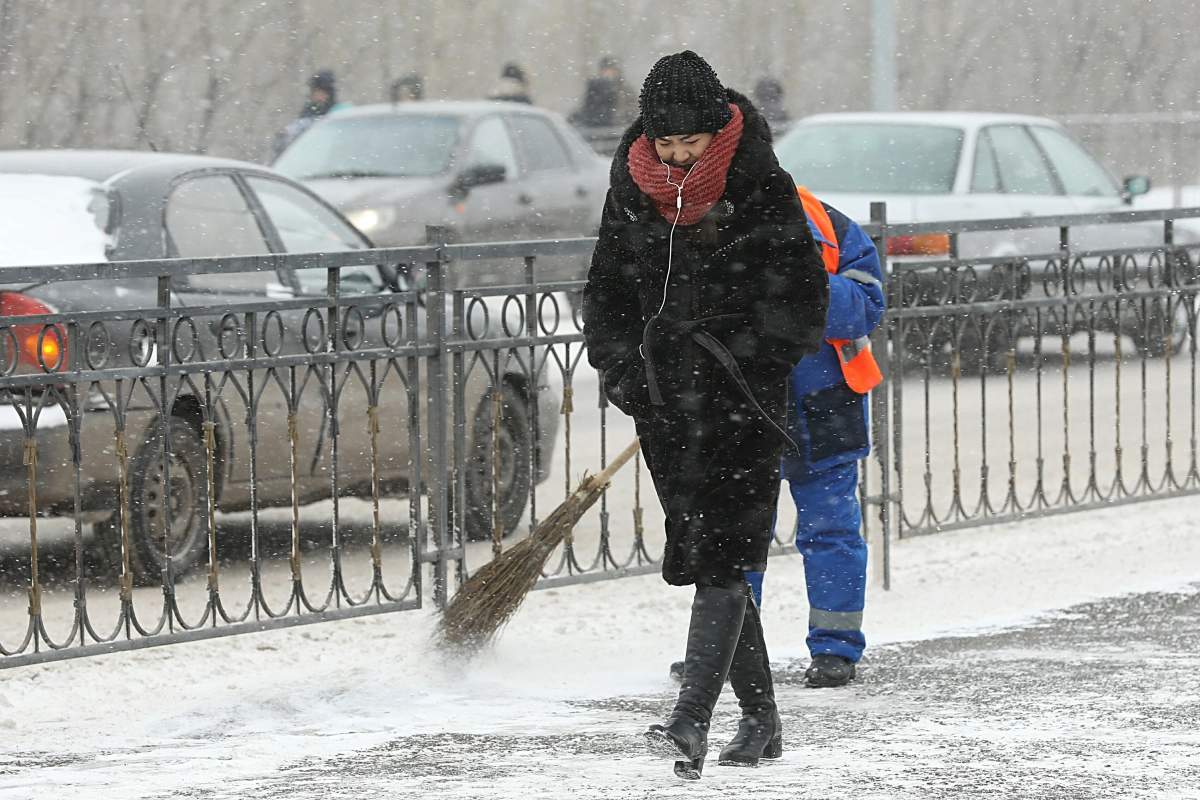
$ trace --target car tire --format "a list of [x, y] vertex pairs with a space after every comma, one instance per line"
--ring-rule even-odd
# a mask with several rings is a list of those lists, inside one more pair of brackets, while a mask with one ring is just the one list
[[[992, 324], [989, 329], [989, 320], [986, 316], [981, 316], [961, 333], [959, 339], [960, 370], [963, 376], [976, 377], [985, 369], [991, 377], [1006, 373], [1007, 369], [1007, 360], [1008, 340], [1004, 330], [999, 324]], [[986, 335], [987, 343], [986, 354], [981, 334]]]
[[[1154, 358], [1161, 358], [1167, 356], [1167, 342], [1165, 326], [1168, 313], [1163, 302], [1155, 299], [1147, 308], [1147, 320], [1136, 319], [1130, 332], [1138, 351]], [[1188, 312], [1182, 301], [1176, 301], [1170, 306], [1171, 328], [1171, 354], [1176, 355], [1182, 352], [1188, 330]]]
[[[502, 406], [498, 441], [499, 447], [499, 520], [506, 538], [515, 531], [524, 513], [531, 490], [531, 440], [526, 399], [513, 385], [505, 383], [502, 389]], [[472, 440], [474, 444], [466, 460], [464, 480], [465, 484], [465, 506], [464, 535], [468, 541], [480, 541], [492, 538], [493, 481], [492, 466], [493, 432], [492, 427], [492, 399], [489, 393], [482, 398], [474, 416]]]
[[[201, 513], [206, 504], [206, 456], [199, 431], [185, 419], [173, 416], [170, 422], [171, 449], [169, 474], [170, 494], [168, 503], [172, 529], [169, 538], [175, 576], [179, 578], [194, 568], [206, 554], [207, 544]], [[159, 585], [165, 558], [163, 519], [163, 461], [160, 451], [160, 426], [152, 424], [131, 463], [129, 482], [130, 547], [129, 562], [135, 585]], [[120, 564], [120, 514], [115, 514], [97, 530], [105, 541], [104, 548]]]
[[85, 573], [99, 581], [115, 581], [119, 577], [121, 560], [119, 516], [119, 512], [114, 512], [108, 517], [92, 525], [92, 546], [90, 550], [85, 550], [85, 558], [89, 559], [85, 566]]

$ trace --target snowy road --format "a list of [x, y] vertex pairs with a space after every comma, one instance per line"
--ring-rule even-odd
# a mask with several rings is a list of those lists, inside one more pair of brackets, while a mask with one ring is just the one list
[[[800, 687], [806, 614], [799, 558], [775, 558], [768, 573], [765, 623], [779, 682], [787, 734], [784, 760], [754, 771], [711, 766], [700, 784], [684, 784], [641, 749], [636, 734], [668, 711], [675, 689], [665, 668], [682, 650], [690, 594], [650, 576], [535, 592], [496, 646], [470, 663], [446, 663], [426, 646], [434, 615], [425, 610], [0, 672], [0, 798], [513, 798], [751, 797], [756, 798], [1200, 798], [1200, 538], [1193, 535], [1200, 499], [1188, 498], [897, 542], [894, 591], [869, 590], [866, 631], [871, 643], [860, 680], [845, 690], [811, 690]], [[727, 695], [718, 707], [713, 738], [720, 745], [732, 732], [737, 707]]]
[[[1039, 798], [1200, 797], [1200, 586], [1183, 592], [1143, 594], [1080, 605], [1018, 629], [875, 649], [860, 681], [843, 691], [802, 689], [804, 662], [789, 662], [777, 673], [788, 741], [784, 760], [754, 771], [711, 766], [702, 785], [680, 785], [666, 779], [667, 765], [643, 756], [634, 732], [644, 720], [665, 716], [671, 704], [666, 692], [566, 704], [556, 721], [535, 721], [523, 730], [400, 736], [354, 754], [295, 759], [276, 773], [189, 795], [206, 798], [519, 797], [536, 798], [672, 797], [1004, 797]], [[736, 725], [735, 707], [726, 703], [713, 724], [723, 742]]]

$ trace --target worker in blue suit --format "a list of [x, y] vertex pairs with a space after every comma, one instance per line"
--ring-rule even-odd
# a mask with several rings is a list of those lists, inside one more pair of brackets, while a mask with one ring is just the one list
[[[796, 547], [803, 558], [810, 611], [807, 643], [813, 660], [805, 676], [810, 687], [843, 686], [851, 680], [866, 644], [861, 628], [865, 597], [867, 549], [861, 534], [862, 514], [858, 490], [858, 463], [870, 450], [868, 392], [883, 380], [866, 341], [882, 317], [885, 303], [879, 255], [872, 241], [857, 223], [800, 188], [800, 197], [829, 274], [830, 294], [824, 341], [819, 353], [805, 357], [792, 372], [787, 434], [799, 445], [799, 452], [786, 454], [783, 471], [797, 509]], [[763, 572], [745, 572], [756, 602], [761, 608]], [[680, 680], [682, 661], [672, 665], [671, 674]]]
[[830, 275], [830, 296], [825, 335], [820, 353], [805, 357], [792, 373], [787, 432], [799, 446], [799, 452], [785, 455], [784, 471], [797, 511], [796, 546], [803, 558], [810, 611], [807, 643], [813, 660], [805, 675], [808, 685], [816, 687], [842, 686], [851, 680], [866, 643], [861, 628], [865, 597], [867, 549], [861, 534], [862, 514], [858, 489], [858, 461], [870, 453], [868, 393], [882, 379], [866, 342], [884, 314], [884, 296], [879, 255], [872, 241], [855, 222], [801, 189], [801, 198]]

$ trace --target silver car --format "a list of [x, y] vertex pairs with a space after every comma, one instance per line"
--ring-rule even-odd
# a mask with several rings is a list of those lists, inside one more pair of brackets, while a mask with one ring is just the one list
[[[72, 516], [76, 510], [76, 480], [68, 422], [61, 400], [75, 390], [80, 400], [81, 509], [114, 559], [121, 553], [115, 511], [119, 506], [118, 452], [127, 452], [132, 571], [139, 582], [156, 582], [169, 549], [177, 575], [198, 564], [207, 548], [201, 518], [207, 498], [207, 449], [212, 449], [215, 510], [228, 512], [293, 504], [293, 484], [303, 504], [332, 496], [331, 417], [339, 424], [338, 495], [371, 496], [373, 473], [385, 493], [402, 491], [408, 484], [410, 396], [402, 379], [344, 376], [340, 384], [302, 370], [287, 388], [287, 369], [225, 369], [222, 360], [245, 359], [255, 336], [243, 330], [238, 305], [266, 307], [270, 300], [294, 300], [280, 311], [259, 310], [261, 346], [283, 356], [312, 352], [311, 331], [326, 323], [305, 311], [304, 296], [325, 297], [327, 270], [321, 268], [225, 274], [186, 274], [171, 279], [171, 306], [179, 317], [171, 343], [174, 362], [201, 362], [178, 381], [165, 404], [156, 399], [155, 380], [102, 381], [59, 388], [49, 376], [66, 364], [65, 326], [20, 325], [12, 319], [24, 315], [108, 312], [104, 328], [88, 327], [81, 355], [93, 369], [152, 364], [156, 333], [127, 309], [154, 309], [158, 303], [156, 279], [120, 279], [14, 284], [3, 277], [6, 266], [369, 249], [372, 243], [312, 192], [268, 168], [231, 160], [174, 154], [113, 151], [11, 151], [0, 154], [0, 210], [9, 226], [0, 250], [0, 353], [4, 371], [45, 375], [48, 379], [29, 389], [0, 392], [0, 516], [25, 516], [30, 512], [26, 438], [33, 431], [37, 450], [38, 514]], [[503, 405], [499, 433], [492, 435], [493, 401], [489, 379], [477, 372], [462, 389], [467, 414], [466, 533], [476, 539], [490, 534], [492, 487], [499, 484], [499, 519], [509, 533], [525, 510], [532, 483], [546, 476], [557, 426], [557, 401], [548, 387], [539, 387], [536, 431], [531, 429], [533, 391], [525, 374], [512, 367], [500, 376]], [[343, 268], [341, 294], [379, 296], [406, 288], [406, 277], [389, 266]], [[382, 303], [364, 303], [357, 322], [347, 316], [338, 336], [379, 337]], [[169, 406], [170, 469], [161, 463], [161, 404]], [[375, 413], [382, 422], [375, 475], [370, 432]], [[187, 308], [228, 309], [229, 313], [188, 316]], [[498, 472], [492, 471], [492, 441], [499, 442]], [[424, 329], [424, 307], [415, 311], [417, 331]]]
[[[608, 186], [608, 161], [598, 156], [573, 127], [553, 112], [524, 104], [493, 102], [413, 102], [363, 106], [325, 118], [300, 136], [273, 164], [275, 169], [302, 182], [331, 203], [381, 247], [424, 244], [426, 225], [444, 225], [451, 243], [570, 238], [596, 235]], [[519, 283], [524, 265], [474, 262], [458, 281], [472, 285]], [[546, 281], [578, 280], [586, 276], [587, 260], [576, 256], [539, 264], [539, 275]]]

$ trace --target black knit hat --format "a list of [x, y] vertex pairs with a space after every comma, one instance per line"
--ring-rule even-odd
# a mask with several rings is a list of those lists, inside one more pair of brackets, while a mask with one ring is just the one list
[[526, 83], [527, 77], [523, 69], [518, 63], [510, 61], [505, 64], [502, 70], [501, 78], [506, 79], [511, 79], [516, 80], [522, 83]]
[[729, 107], [727, 94], [716, 74], [705, 60], [695, 53], [689, 50], [660, 59], [649, 72], [643, 86], [639, 101], [645, 135], [652, 140], [664, 136], [699, 133], [716, 133], [732, 119], [732, 112]]
[[309, 87], [311, 91], [322, 90], [332, 95], [336, 89], [336, 80], [333, 72], [327, 69], [323, 69], [314, 74], [309, 80]]

